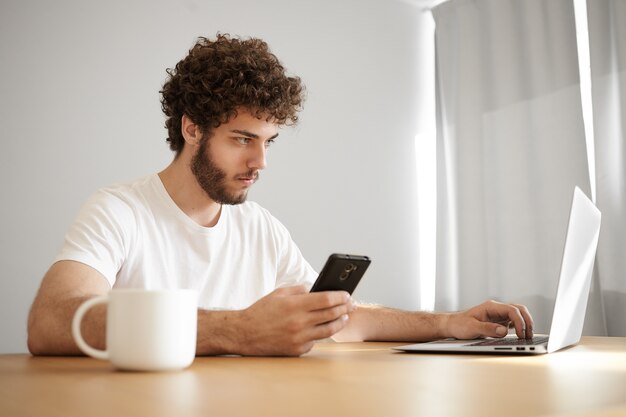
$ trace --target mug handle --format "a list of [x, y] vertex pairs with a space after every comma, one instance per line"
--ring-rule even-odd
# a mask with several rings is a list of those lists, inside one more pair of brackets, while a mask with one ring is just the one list
[[96, 349], [86, 343], [81, 333], [81, 324], [84, 314], [92, 307], [99, 304], [107, 304], [110, 298], [106, 295], [102, 295], [85, 301], [77, 310], [73, 318], [72, 325], [72, 331], [73, 337], [79, 348], [86, 354], [98, 359], [109, 360], [109, 351]]

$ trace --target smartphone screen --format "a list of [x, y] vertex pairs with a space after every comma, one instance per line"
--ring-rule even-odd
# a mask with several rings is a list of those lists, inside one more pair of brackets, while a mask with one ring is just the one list
[[331, 254], [319, 275], [310, 292], [342, 290], [352, 294], [371, 262], [368, 256], [341, 254]]

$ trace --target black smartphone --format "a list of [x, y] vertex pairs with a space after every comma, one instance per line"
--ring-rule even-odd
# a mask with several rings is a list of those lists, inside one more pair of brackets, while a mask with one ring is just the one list
[[352, 294], [371, 262], [368, 256], [341, 254], [335, 254], [330, 255], [312, 288], [311, 292], [327, 291], [342, 290]]

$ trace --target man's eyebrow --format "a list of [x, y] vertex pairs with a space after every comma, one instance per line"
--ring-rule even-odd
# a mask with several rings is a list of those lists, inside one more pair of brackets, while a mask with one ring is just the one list
[[[257, 139], [260, 137], [257, 134], [244, 130], [235, 129], [230, 131], [233, 133], [236, 133], [250, 138]], [[277, 136], [278, 138], [279, 133], [276, 133], [276, 134], [269, 138], [270, 139], [275, 139]]]

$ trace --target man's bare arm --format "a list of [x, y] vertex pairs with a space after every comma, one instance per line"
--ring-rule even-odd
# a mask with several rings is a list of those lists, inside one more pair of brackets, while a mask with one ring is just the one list
[[238, 311], [199, 311], [197, 355], [230, 353], [257, 356], [299, 356], [309, 351], [317, 340], [328, 338], [345, 327], [348, 320], [348, 315], [354, 308], [348, 293], [341, 291], [309, 293], [304, 286], [294, 286], [275, 290], [246, 309]]
[[[298, 356], [309, 351], [316, 340], [329, 337], [343, 328], [353, 307], [348, 294], [344, 292], [330, 292], [309, 294], [303, 286], [278, 289], [246, 309], [238, 311], [198, 311], [197, 355], [225, 354]], [[101, 274], [89, 266], [74, 261], [60, 261], [52, 266], [44, 278], [31, 310], [28, 322], [28, 348], [33, 355], [77, 355], [82, 354], [74, 342], [71, 331], [71, 323], [75, 312], [82, 302], [92, 297], [107, 293], [110, 289], [109, 284]], [[89, 311], [83, 319], [82, 333], [87, 343], [102, 350], [105, 345], [106, 306], [97, 306]]]
[[427, 341], [450, 337], [461, 339], [471, 339], [481, 337], [501, 337], [507, 334], [509, 326], [514, 327], [518, 338], [530, 338], [533, 334], [533, 320], [525, 306], [516, 304], [506, 304], [493, 301], [488, 301], [465, 311], [452, 313], [409, 312], [379, 306], [365, 305], [358, 305], [350, 315], [350, 321], [344, 329], [333, 337], [336, 341], [399, 341], [416, 342]]
[[[77, 355], [82, 354], [73, 340], [71, 329], [71, 323], [75, 312], [80, 305], [89, 298], [107, 293], [110, 289], [108, 282], [101, 274], [94, 269], [82, 263], [71, 261], [59, 261], [50, 268], [44, 277], [37, 295], [32, 305], [28, 320], [28, 350], [35, 355]], [[104, 348], [105, 306], [99, 306], [90, 310], [83, 320], [82, 331], [85, 340], [91, 345], [100, 349]]]

